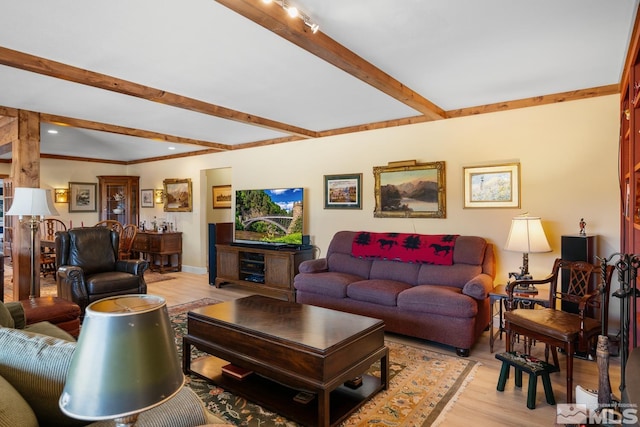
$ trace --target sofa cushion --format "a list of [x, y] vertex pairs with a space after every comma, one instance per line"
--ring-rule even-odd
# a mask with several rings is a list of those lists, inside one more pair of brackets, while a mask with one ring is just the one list
[[327, 259], [330, 272], [331, 271], [336, 271], [346, 273], [368, 279], [372, 261], [363, 259], [356, 258], [347, 253], [348, 254], [340, 253], [331, 253]]
[[350, 299], [388, 306], [396, 306], [397, 298], [399, 293], [411, 287], [412, 286], [398, 281], [375, 279], [370, 279], [351, 283], [347, 288], [347, 295]]
[[398, 281], [413, 285], [416, 282], [420, 265], [411, 263], [405, 263], [397, 261], [375, 260], [372, 263], [369, 278], [372, 279], [384, 279]]
[[486, 240], [484, 238], [475, 236], [461, 236], [456, 240], [456, 244], [454, 249], [453, 258], [454, 264], [463, 263], [461, 264], [482, 265], [485, 256], [485, 252], [487, 244]]
[[397, 303], [398, 308], [409, 311], [438, 314], [439, 315], [458, 317], [475, 317], [478, 311], [477, 303], [474, 299], [463, 294], [460, 288], [445, 286], [414, 286], [398, 294]]
[[69, 418], [60, 411], [58, 404], [75, 347], [75, 343], [62, 340], [47, 336], [16, 329], [0, 328], [0, 347], [2, 351], [0, 361], [0, 375], [10, 382], [29, 404], [41, 425], [69, 426], [84, 425], [86, 422]]
[[0, 376], [0, 408], [0, 427], [38, 427], [38, 421], [33, 411], [25, 400], [11, 384], [7, 380]]
[[416, 283], [418, 285], [442, 285], [463, 288], [466, 283], [482, 272], [482, 265], [455, 264], [451, 266], [433, 265], [425, 265], [420, 266]]
[[47, 321], [43, 321], [32, 324], [26, 326], [23, 330], [31, 333], [35, 333], [52, 337], [71, 342], [75, 342], [75, 338], [67, 332], [59, 327]]
[[85, 279], [85, 284], [88, 294], [93, 297], [97, 294], [103, 294], [107, 293], [114, 294], [122, 293], [124, 291], [131, 290], [131, 293], [138, 293], [138, 289], [140, 284], [140, 278], [137, 276], [129, 273], [117, 271], [108, 271], [86, 276]]
[[365, 278], [349, 274], [336, 272], [326, 272], [321, 274], [303, 273], [296, 275], [294, 284], [295, 290], [323, 295], [336, 298], [345, 298], [347, 295], [347, 287], [350, 283], [362, 280]]

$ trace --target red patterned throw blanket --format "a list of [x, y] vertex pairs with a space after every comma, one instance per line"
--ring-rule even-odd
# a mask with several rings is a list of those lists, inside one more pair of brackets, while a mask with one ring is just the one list
[[352, 244], [352, 255], [361, 258], [376, 258], [406, 262], [445, 265], [453, 265], [453, 249], [458, 235], [427, 235], [404, 233], [390, 233], [358, 232], [355, 237]]

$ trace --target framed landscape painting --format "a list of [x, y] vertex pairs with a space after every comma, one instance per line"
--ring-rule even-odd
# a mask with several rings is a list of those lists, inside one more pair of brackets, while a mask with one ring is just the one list
[[445, 161], [423, 163], [425, 164], [394, 165], [374, 167], [375, 189], [374, 193], [376, 205], [373, 217], [404, 218], [446, 218], [445, 177]]
[[70, 195], [69, 204], [69, 212], [97, 212], [97, 199], [96, 195], [97, 191], [97, 184], [95, 183], [69, 182], [69, 191]]
[[163, 181], [165, 198], [164, 211], [167, 212], [192, 212], [192, 185], [190, 179], [166, 179]]
[[520, 163], [511, 163], [498, 165], [463, 167], [464, 196], [464, 208], [520, 208]]
[[220, 186], [212, 186], [212, 204], [213, 209], [227, 209], [231, 208], [232, 198], [231, 189], [232, 189], [231, 185], [224, 185]]
[[361, 196], [361, 188], [362, 174], [347, 174], [343, 175], [324, 175], [324, 209], [362, 209]]

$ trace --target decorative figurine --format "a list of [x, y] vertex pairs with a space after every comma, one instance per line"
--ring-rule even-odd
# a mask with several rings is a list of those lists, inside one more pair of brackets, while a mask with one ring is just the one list
[[585, 232], [586, 225], [586, 221], [585, 223], [584, 218], [581, 218], [579, 225], [580, 229], [579, 235], [586, 235], [586, 230]]

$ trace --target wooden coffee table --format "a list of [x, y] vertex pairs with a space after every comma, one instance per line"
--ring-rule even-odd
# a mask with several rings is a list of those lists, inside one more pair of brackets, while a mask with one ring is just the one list
[[[186, 374], [195, 374], [262, 406], [304, 425], [335, 426], [380, 390], [388, 388], [388, 349], [384, 344], [384, 323], [380, 320], [323, 308], [255, 295], [193, 310], [188, 313], [188, 334], [183, 337], [183, 369]], [[222, 374], [220, 368], [228, 362], [255, 372], [241, 380]], [[301, 390], [315, 393], [315, 399], [305, 404], [293, 399]], [[213, 356], [191, 360], [191, 345]], [[380, 377], [365, 374], [369, 367], [380, 359]], [[362, 375], [362, 385], [356, 388], [347, 387], [343, 383]]]

